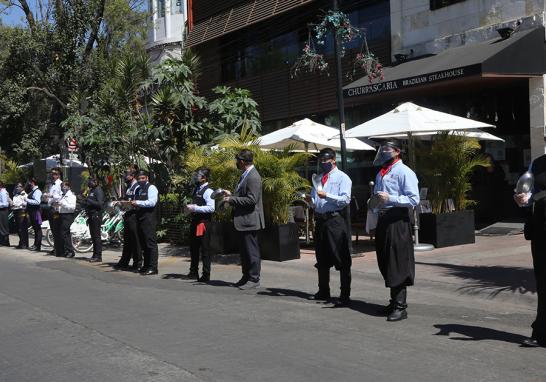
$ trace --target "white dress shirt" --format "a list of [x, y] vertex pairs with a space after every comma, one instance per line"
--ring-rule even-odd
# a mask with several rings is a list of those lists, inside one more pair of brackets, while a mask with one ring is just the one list
[[77, 198], [76, 197], [72, 192], [71, 190], [68, 190], [64, 196], [63, 194], [61, 198], [58, 202], [59, 207], [59, 211], [61, 214], [68, 213], [74, 213], [76, 208], [76, 202]]
[[27, 201], [27, 195], [23, 190], [23, 192], [17, 195], [15, 195], [13, 199], [12, 210], [18, 210], [25, 209], [26, 207]]
[[62, 185], [62, 181], [58, 178], [51, 186], [49, 190], [49, 193], [48, 204], [51, 205], [58, 202], [63, 197], [61, 185]]

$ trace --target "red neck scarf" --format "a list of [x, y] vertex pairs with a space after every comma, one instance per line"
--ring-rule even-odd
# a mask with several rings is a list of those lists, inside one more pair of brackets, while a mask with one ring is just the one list
[[380, 169], [380, 173], [381, 177], [384, 177], [391, 169], [400, 159], [401, 158], [396, 158], [393, 162], [386, 166], [384, 166]]
[[323, 174], [323, 175], [321, 179], [321, 184], [324, 186], [326, 183], [329, 177], [329, 174], [336, 168], [335, 164], [330, 171], [330, 172]]

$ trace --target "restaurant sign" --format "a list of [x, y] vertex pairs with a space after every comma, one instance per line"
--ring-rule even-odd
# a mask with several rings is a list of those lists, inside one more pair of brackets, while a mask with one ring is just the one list
[[422, 75], [389, 81], [380, 82], [367, 85], [359, 86], [344, 90], [344, 97], [354, 97], [374, 94], [391, 91], [400, 90], [415, 86], [422, 85], [453, 79], [464, 77], [470, 75], [476, 74], [480, 72], [480, 65], [475, 66], [471, 66], [446, 70]]

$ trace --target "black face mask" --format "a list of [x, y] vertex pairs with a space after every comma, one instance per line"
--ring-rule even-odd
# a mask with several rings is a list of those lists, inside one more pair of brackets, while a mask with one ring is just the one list
[[321, 162], [320, 165], [320, 167], [323, 173], [329, 173], [332, 169], [333, 167], [333, 163], [331, 162]]
[[14, 194], [17, 195], [21, 194], [23, 192], [23, 188], [21, 187], [16, 187], [14, 190]]
[[95, 188], [97, 184], [96, 183], [95, 181], [88, 181], [88, 184], [87, 184], [90, 189]]
[[65, 187], [61, 189], [63, 190], [62, 191], [63, 195], [67, 193], [70, 189]]
[[139, 186], [143, 187], [144, 186], [148, 183], [147, 182], [146, 180], [141, 181], [140, 179], [138, 182]]

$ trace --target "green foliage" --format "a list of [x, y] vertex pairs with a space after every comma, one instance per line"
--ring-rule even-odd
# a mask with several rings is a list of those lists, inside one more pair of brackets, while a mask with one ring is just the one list
[[220, 86], [213, 89], [213, 93], [220, 96], [209, 104], [210, 122], [225, 134], [232, 134], [241, 132], [245, 129], [254, 134], [260, 133], [261, 129], [261, 124], [257, 108], [258, 104], [251, 98], [252, 96], [250, 90], [236, 88], [234, 89], [224, 86]]
[[[240, 174], [235, 165], [235, 156], [241, 149], [250, 149], [254, 154], [254, 164], [262, 177], [263, 185], [263, 201], [266, 224], [284, 224], [289, 222], [289, 207], [293, 201], [299, 199], [298, 192], [310, 187], [307, 181], [296, 172], [295, 168], [305, 163], [309, 153], [291, 153], [287, 150], [279, 152], [262, 150], [256, 142], [256, 136], [247, 129], [243, 129], [240, 135], [225, 136], [219, 143], [218, 148], [211, 149], [203, 147], [193, 147], [186, 157], [186, 165], [192, 172], [203, 165], [211, 169], [211, 187], [232, 190], [236, 187]], [[231, 217], [230, 210], [217, 211], [216, 218], [222, 220], [227, 220]]]
[[423, 177], [424, 183], [429, 189], [428, 196], [434, 213], [447, 212], [446, 199], [453, 199], [456, 210], [463, 210], [473, 205], [476, 202], [468, 199], [468, 193], [471, 189], [470, 178], [474, 169], [479, 166], [486, 167], [491, 166], [486, 156], [480, 154], [480, 145], [478, 140], [466, 137], [462, 134], [454, 134], [444, 133], [434, 137], [430, 150], [423, 149], [418, 151], [418, 172]]
[[26, 179], [29, 174], [23, 168], [18, 168], [18, 164], [14, 161], [9, 159], [4, 155], [0, 155], [0, 168], [2, 171], [0, 174], [0, 181], [6, 184], [15, 184], [22, 179]]

